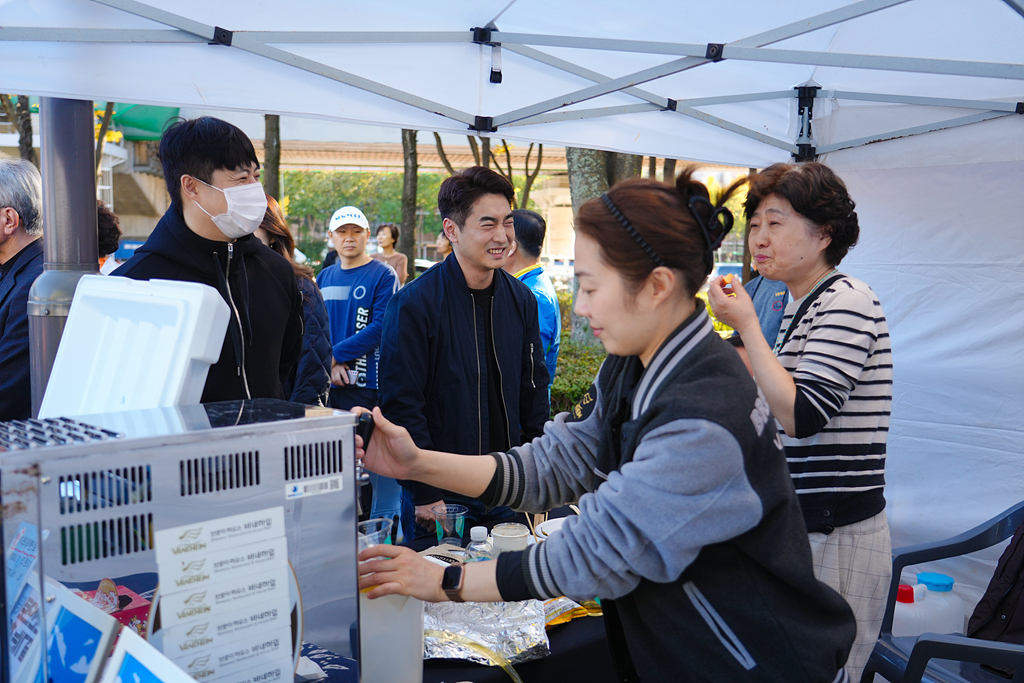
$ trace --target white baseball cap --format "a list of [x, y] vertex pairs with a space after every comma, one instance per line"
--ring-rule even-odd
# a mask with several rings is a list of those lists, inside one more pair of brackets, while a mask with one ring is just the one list
[[369, 224], [365, 216], [359, 208], [352, 206], [347, 206], [339, 209], [334, 213], [329, 223], [329, 231], [333, 231], [344, 225], [353, 224], [369, 230]]

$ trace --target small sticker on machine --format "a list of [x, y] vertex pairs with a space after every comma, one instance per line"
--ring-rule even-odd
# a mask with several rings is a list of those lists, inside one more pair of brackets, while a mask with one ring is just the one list
[[285, 490], [285, 496], [288, 500], [336, 492], [342, 491], [342, 476], [332, 476], [323, 478], [294, 482], [286, 485]]

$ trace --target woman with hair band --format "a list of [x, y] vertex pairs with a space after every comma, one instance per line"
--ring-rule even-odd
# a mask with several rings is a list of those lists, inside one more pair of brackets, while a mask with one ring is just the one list
[[328, 406], [332, 352], [326, 307], [321, 294], [313, 278], [314, 269], [304, 264], [296, 263], [294, 259], [294, 240], [277, 200], [267, 194], [268, 207], [263, 221], [255, 234], [263, 243], [286, 258], [292, 266], [303, 301], [304, 325], [301, 356], [294, 377], [285, 384], [285, 393], [289, 400], [310, 405]]
[[491, 601], [566, 596], [578, 600], [601, 597], [613, 656], [623, 680], [666, 681], [848, 681], [843, 668], [855, 630], [853, 615], [841, 597], [813, 576], [810, 550], [795, 492], [769, 410], [739, 358], [717, 334], [695, 294], [712, 269], [712, 254], [732, 225], [732, 216], [722, 205], [735, 186], [714, 206], [706, 188], [685, 171], [674, 186], [643, 178], [624, 182], [582, 206], [577, 217], [575, 268], [581, 285], [575, 306], [609, 353], [593, 385], [574, 411], [557, 415], [533, 441], [487, 458], [419, 450], [405, 430], [372, 411], [377, 428], [365, 453], [357, 439], [357, 451], [369, 469], [390, 477], [411, 479], [480, 499], [488, 506], [509, 505], [518, 510], [544, 510], [577, 501], [581, 511], [544, 542], [490, 561], [441, 568], [403, 547], [377, 546], [361, 551], [360, 581], [371, 599], [396, 592], [431, 601]]
[[892, 358], [886, 318], [876, 295], [867, 284], [838, 272], [838, 265], [859, 237], [858, 216], [845, 184], [829, 167], [815, 162], [799, 165], [777, 164], [752, 177], [744, 209], [750, 221], [749, 248], [762, 277], [784, 282], [794, 300], [787, 305], [777, 337], [766, 340], [750, 297], [743, 288], [733, 287], [727, 292], [721, 277], [711, 283], [708, 296], [716, 317], [738, 331], [757, 382], [782, 430], [781, 436], [809, 535], [816, 576], [840, 593], [849, 603], [857, 619], [857, 636], [846, 670], [858, 681], [878, 637], [891, 579], [891, 546], [883, 493], [887, 437], [892, 397]]

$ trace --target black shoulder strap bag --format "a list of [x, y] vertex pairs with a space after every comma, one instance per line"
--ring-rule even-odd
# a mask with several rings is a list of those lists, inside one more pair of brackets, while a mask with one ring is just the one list
[[825, 291], [833, 284], [846, 276], [838, 272], [837, 274], [823, 282], [821, 285], [807, 295], [795, 314], [788, 327], [782, 343], [779, 347], [780, 352], [789, 341], [797, 326], [809, 309], [812, 303]]

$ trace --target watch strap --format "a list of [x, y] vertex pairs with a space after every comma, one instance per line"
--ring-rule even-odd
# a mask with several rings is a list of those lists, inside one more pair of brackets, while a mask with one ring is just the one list
[[461, 562], [445, 568], [442, 583], [442, 589], [450, 601], [455, 602], [464, 602], [461, 593], [465, 576], [464, 571], [464, 566]]

